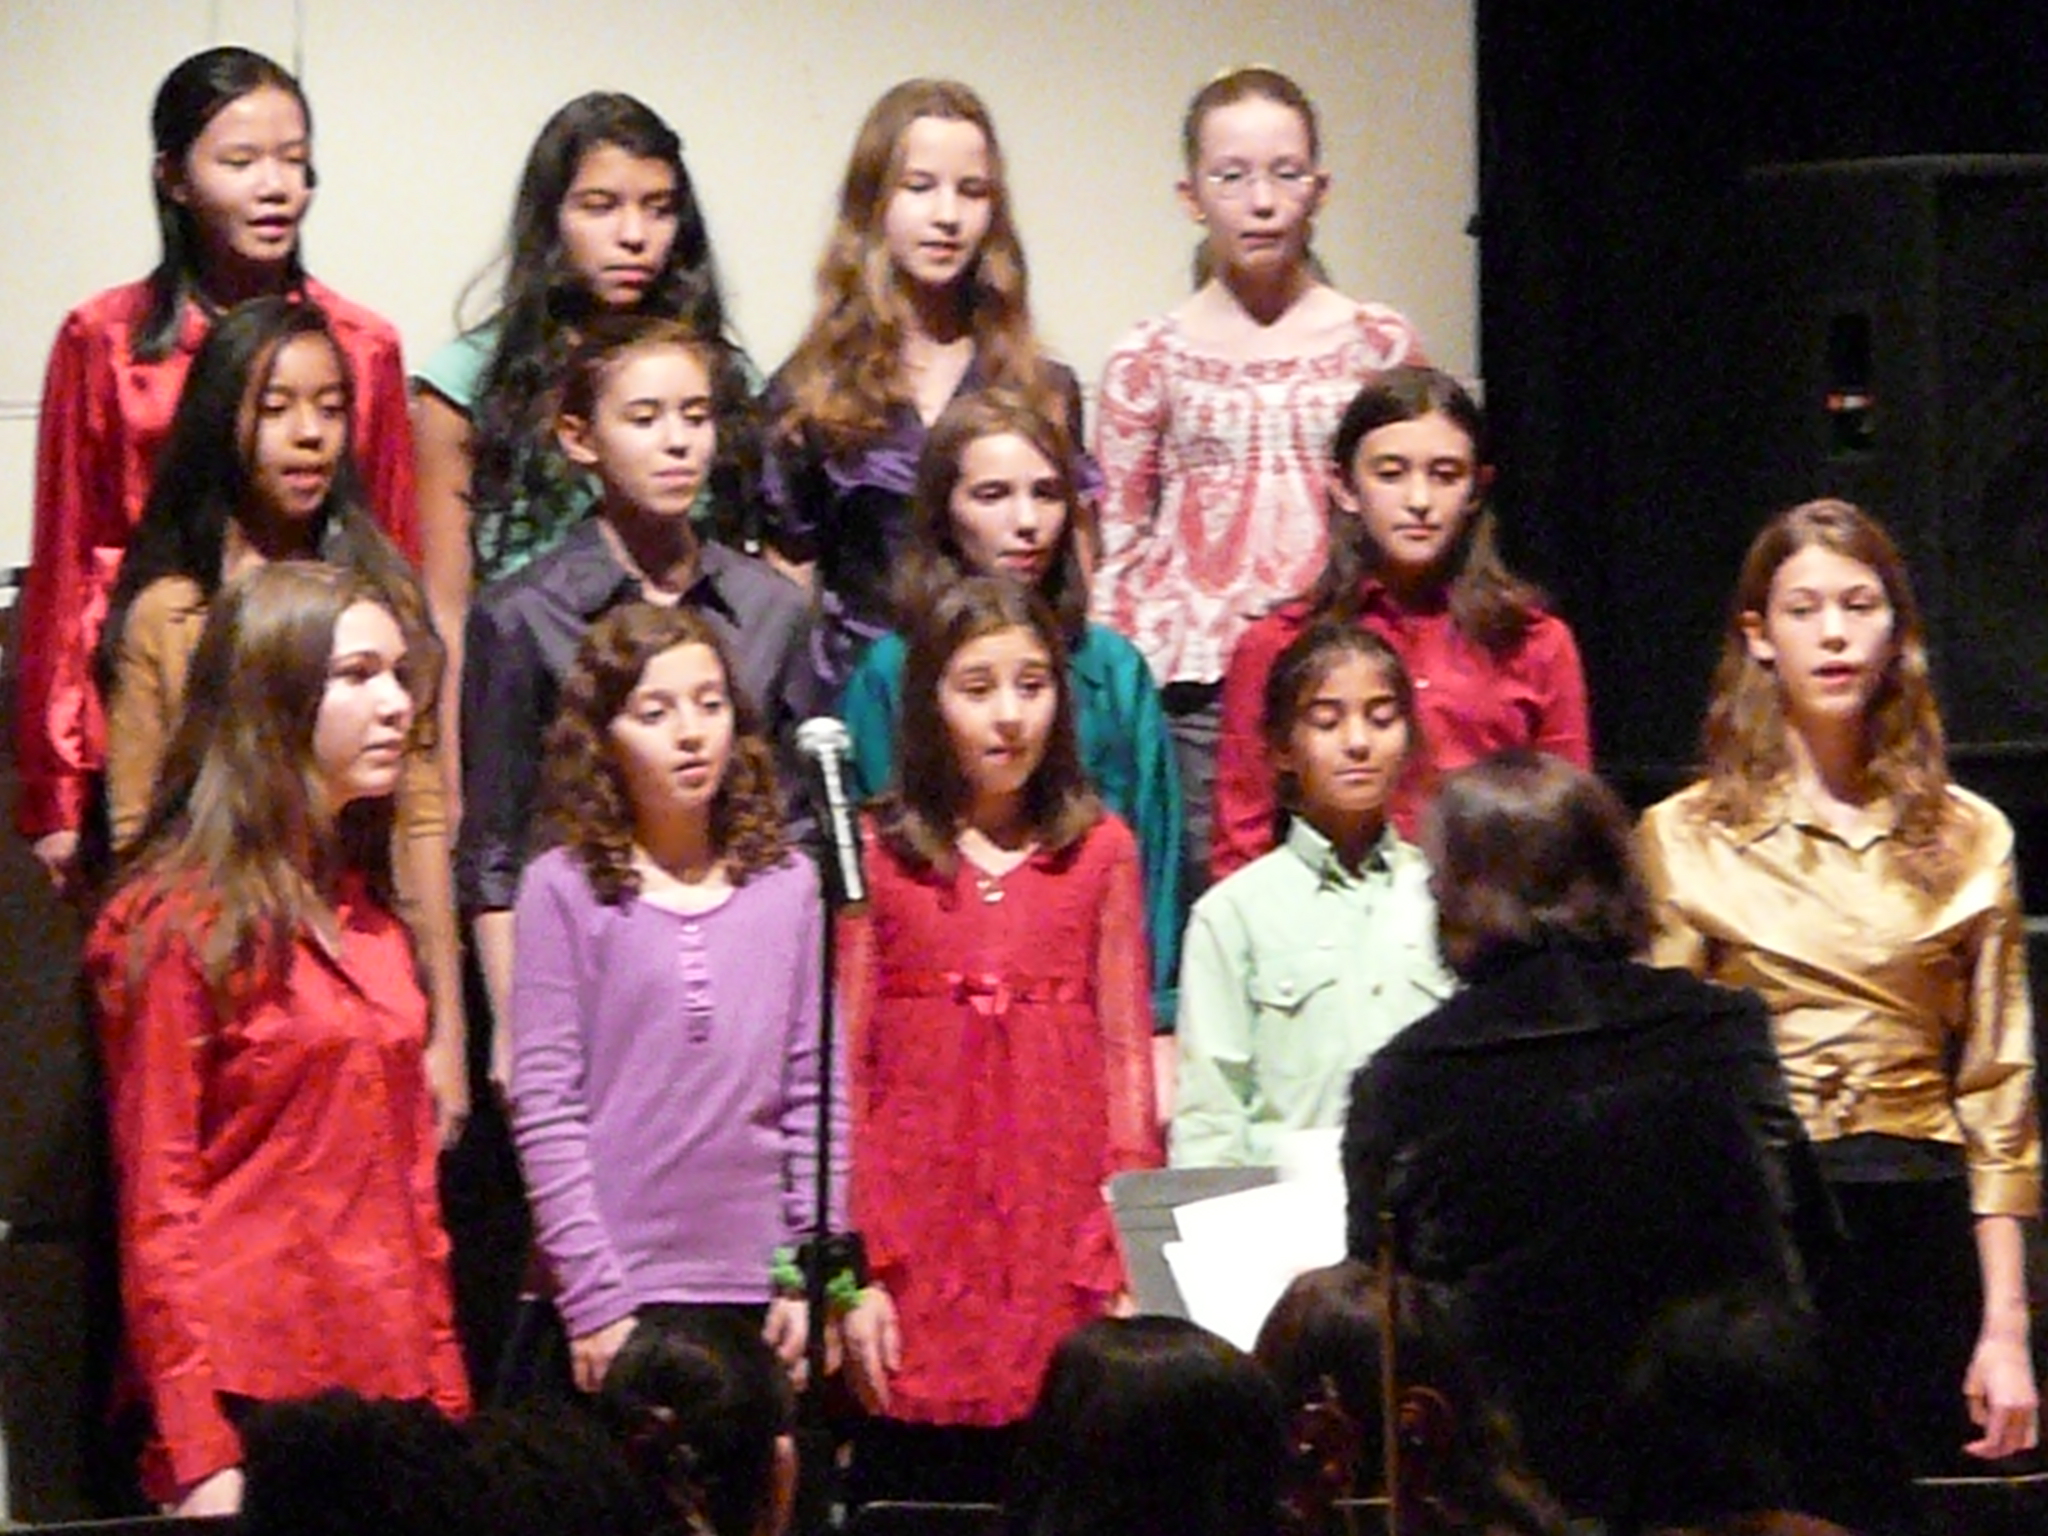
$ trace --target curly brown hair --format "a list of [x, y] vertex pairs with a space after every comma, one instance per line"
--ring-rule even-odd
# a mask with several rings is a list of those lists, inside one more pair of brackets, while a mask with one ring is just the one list
[[788, 851], [772, 752], [762, 735], [752, 702], [730, 684], [734, 673], [726, 647], [708, 621], [694, 610], [635, 603], [611, 611], [590, 628], [565, 679], [559, 709], [546, 737], [542, 819], [549, 841], [575, 854], [601, 903], [617, 906], [638, 893], [641, 884], [633, 866], [635, 814], [608, 733], [654, 658], [678, 647], [701, 644], [713, 652], [727, 681], [736, 723], [732, 754], [711, 810], [711, 837], [734, 885], [786, 861]]
[[1751, 653], [1745, 623], [1766, 611], [1778, 567], [1806, 548], [1819, 547], [1868, 567], [1878, 576], [1893, 613], [1892, 657], [1864, 715], [1867, 788], [1890, 803], [1897, 819], [1893, 860], [1910, 885], [1931, 895], [1951, 890], [1963, 869], [1966, 850], [1951, 834], [1960, 815], [1950, 789], [1943, 728], [1932, 686], [1925, 631], [1903, 558], [1884, 528], [1866, 512], [1845, 500], [1819, 499], [1794, 506], [1774, 516], [1749, 547], [1734, 594], [1701, 738], [1707, 785], [1700, 807], [1705, 819], [1738, 829], [1754, 828], [1791, 775], [1792, 757], [1778, 681], [1773, 671]]

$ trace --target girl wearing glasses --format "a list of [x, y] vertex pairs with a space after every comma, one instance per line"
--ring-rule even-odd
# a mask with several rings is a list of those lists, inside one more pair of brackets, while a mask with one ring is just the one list
[[1168, 314], [1142, 322], [1112, 351], [1099, 394], [1097, 452], [1106, 480], [1095, 604], [1099, 616], [1137, 641], [1160, 681], [1179, 750], [1188, 818], [1187, 862], [1194, 890], [1207, 844], [1221, 680], [1233, 646], [1250, 620], [1311, 581], [1325, 558], [1324, 463], [1331, 431], [1361, 377], [1422, 355], [1412, 326], [1391, 308], [1349, 299], [1324, 282], [1310, 246], [1314, 219], [1326, 192], [1315, 109], [1299, 86], [1276, 70], [1249, 66], [1221, 75], [1194, 95], [1182, 127], [1186, 169], [1178, 192], [1191, 217], [1204, 228], [1196, 293]]

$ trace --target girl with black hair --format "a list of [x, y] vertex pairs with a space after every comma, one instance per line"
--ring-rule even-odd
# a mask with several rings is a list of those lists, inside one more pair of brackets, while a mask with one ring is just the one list
[[[408, 679], [429, 704], [440, 681], [440, 652], [413, 572], [366, 512], [351, 449], [352, 382], [341, 347], [322, 310], [309, 303], [268, 296], [238, 306], [215, 325], [194, 360], [151, 493], [111, 598], [96, 671], [108, 718], [107, 796], [114, 846], [126, 850], [139, 833], [185, 701], [193, 651], [217, 591], [239, 572], [274, 561], [322, 559], [358, 575], [404, 621], [409, 640]], [[434, 1031], [428, 1059], [442, 1134], [452, 1141], [468, 1112], [458, 955], [442, 777], [427, 710], [412, 735], [398, 797], [396, 856], [407, 919], [416, 934], [433, 1004]]]
[[225, 309], [245, 299], [270, 294], [320, 306], [354, 375], [354, 442], [374, 517], [404, 551], [414, 550], [413, 458], [398, 334], [385, 320], [334, 293], [304, 272], [298, 236], [314, 190], [310, 109], [296, 79], [278, 64], [246, 49], [220, 46], [179, 63], [160, 85], [151, 116], [155, 153], [152, 183], [163, 254], [148, 278], [101, 293], [66, 316], [50, 356], [39, 424], [32, 560], [22, 598], [20, 665], [15, 706], [17, 757], [22, 783], [15, 821], [54, 880], [68, 886], [76, 872], [80, 834], [94, 808], [94, 778], [103, 765], [106, 731], [91, 668], [103, 615], [188, 371], [211, 325]]

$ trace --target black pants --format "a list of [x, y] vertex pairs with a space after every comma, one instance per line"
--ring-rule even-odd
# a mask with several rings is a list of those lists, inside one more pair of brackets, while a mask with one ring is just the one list
[[878, 1417], [860, 1422], [852, 1435], [852, 1460], [845, 1493], [850, 1506], [882, 1501], [965, 1503], [1001, 1503], [1005, 1497], [1019, 1436], [1018, 1427], [931, 1426]]

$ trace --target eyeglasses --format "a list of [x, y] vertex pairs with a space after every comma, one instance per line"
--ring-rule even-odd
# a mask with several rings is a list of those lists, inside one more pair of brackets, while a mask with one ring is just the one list
[[1318, 182], [1318, 172], [1304, 167], [1285, 166], [1261, 171], [1238, 167], [1229, 167], [1204, 173], [1204, 179], [1222, 200], [1237, 201], [1247, 195], [1255, 182], [1262, 180], [1280, 197], [1298, 197], [1308, 194]]

